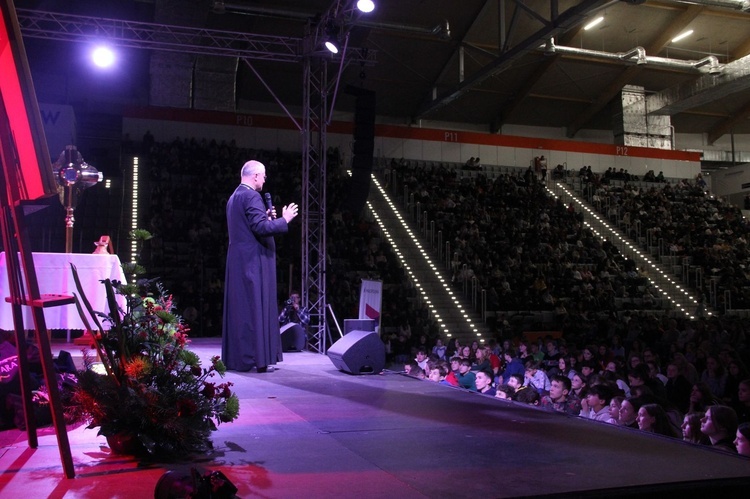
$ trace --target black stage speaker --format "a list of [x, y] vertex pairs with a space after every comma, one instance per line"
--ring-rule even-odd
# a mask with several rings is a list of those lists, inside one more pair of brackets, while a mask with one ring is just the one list
[[355, 330], [347, 334], [332, 345], [328, 350], [327, 354], [334, 366], [343, 371], [352, 374], [379, 374], [385, 366], [385, 346], [376, 332]]
[[295, 351], [304, 351], [306, 340], [306, 334], [304, 329], [299, 323], [289, 323], [281, 326], [280, 330], [282, 347], [282, 352]]
[[363, 331], [375, 331], [377, 323], [375, 319], [344, 319], [344, 336], [356, 330]]
[[348, 194], [344, 202], [344, 209], [349, 210], [354, 217], [358, 217], [364, 208], [370, 189], [370, 182], [374, 159], [374, 145], [376, 114], [376, 95], [374, 91], [351, 85], [347, 85], [344, 92], [355, 97], [355, 104], [351, 171], [352, 176], [348, 184]]

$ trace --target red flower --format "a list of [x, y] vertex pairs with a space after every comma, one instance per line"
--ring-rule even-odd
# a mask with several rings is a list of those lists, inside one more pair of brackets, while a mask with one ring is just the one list
[[190, 399], [182, 399], [177, 402], [178, 416], [183, 417], [189, 417], [195, 414], [197, 407], [196, 403]]
[[204, 388], [201, 393], [206, 397], [210, 399], [214, 398], [216, 393], [216, 388], [214, 384], [212, 383], [204, 383]]

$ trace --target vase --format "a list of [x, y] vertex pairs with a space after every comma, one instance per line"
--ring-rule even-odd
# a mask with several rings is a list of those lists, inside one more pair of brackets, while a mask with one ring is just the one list
[[134, 434], [127, 432], [121, 432], [116, 434], [105, 436], [109, 447], [113, 454], [137, 456], [142, 454], [146, 451], [139, 439]]

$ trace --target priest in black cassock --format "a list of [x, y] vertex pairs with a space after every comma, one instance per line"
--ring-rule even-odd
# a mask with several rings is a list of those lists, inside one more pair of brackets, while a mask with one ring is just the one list
[[281, 218], [276, 218], [275, 209], [266, 207], [260, 193], [266, 180], [266, 167], [258, 161], [248, 161], [241, 169], [241, 182], [228, 201], [226, 209], [229, 238], [229, 245], [226, 264], [222, 343], [222, 359], [228, 370], [247, 371], [255, 369], [259, 372], [273, 371], [273, 365], [282, 360], [282, 351], [277, 312], [276, 253], [274, 235], [288, 232], [288, 224], [298, 215], [298, 206], [293, 203], [283, 207]]

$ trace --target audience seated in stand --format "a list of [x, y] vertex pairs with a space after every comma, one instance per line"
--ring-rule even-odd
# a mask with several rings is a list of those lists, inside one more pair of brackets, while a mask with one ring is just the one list
[[[482, 289], [492, 290], [497, 310], [532, 310], [554, 313], [554, 325], [564, 333], [560, 345], [539, 340], [524, 347], [523, 360], [549, 361], [537, 370], [548, 377], [559, 370], [573, 381], [567, 402], [576, 403], [586, 388], [586, 377], [574, 373], [575, 352], [591, 349], [592, 393], [614, 384], [623, 390], [625, 356], [631, 354], [646, 367], [646, 377], [638, 368], [635, 385], [669, 386], [674, 369], [691, 384], [703, 379], [716, 386], [685, 395], [684, 390], [667, 390], [663, 409], [675, 404], [682, 413], [731, 403], [746, 418], [750, 388], [740, 380], [740, 359], [747, 361], [747, 321], [715, 316], [690, 322], [652, 315], [662, 304], [649, 290], [646, 276], [606, 241], [602, 241], [584, 227], [580, 213], [549, 196], [535, 175], [505, 173], [491, 179], [483, 171], [470, 179], [460, 177], [455, 170], [440, 165], [431, 170], [398, 161], [394, 169], [451, 245], [452, 277], [457, 286], [469, 279], [477, 279]], [[279, 200], [301, 197], [301, 157], [293, 153], [242, 150], [234, 145], [190, 139], [163, 143], [149, 142], [144, 161], [151, 175], [149, 228], [156, 234], [149, 255], [154, 273], [166, 273], [172, 290], [184, 306], [198, 309], [199, 320], [207, 334], [220, 327], [223, 268], [226, 240], [223, 212], [226, 197], [237, 184], [236, 166], [249, 156], [256, 157], [278, 172], [272, 191]], [[634, 237], [636, 222], [653, 237], [662, 238], [672, 254], [704, 269], [705, 275], [712, 276], [720, 305], [725, 290], [731, 291], [733, 306], [750, 306], [748, 228], [734, 207], [711, 197], [699, 183], [664, 184], [647, 189], [617, 182], [634, 182], [634, 177], [624, 170], [607, 174], [608, 183], [585, 166], [579, 176], [593, 185], [592, 196], [616, 218], [628, 222], [625, 228]], [[430, 353], [438, 343], [438, 330], [373, 222], [340, 210], [348, 181], [337, 154], [330, 154], [328, 216], [329, 302], [337, 304], [339, 316], [355, 317], [359, 279], [376, 278], [384, 280], [383, 319], [384, 340], [391, 345], [390, 361], [401, 354], [405, 363], [423, 346]], [[489, 363], [503, 379], [518, 386], [521, 400], [537, 391], [521, 388], [524, 381], [505, 372], [511, 362], [519, 362], [514, 343], [489, 355], [478, 354], [476, 368], [499, 353], [504, 362]], [[522, 334], [509, 312], [495, 324], [498, 341]], [[620, 402], [619, 424], [632, 424], [643, 402], [632, 398]], [[429, 376], [446, 385], [457, 379], [447, 365], [430, 364]], [[184, 268], [202, 268], [200, 276], [171, 267], [179, 259]], [[720, 355], [728, 343], [735, 347], [736, 357]], [[513, 389], [497, 386], [498, 399]], [[450, 341], [445, 354], [449, 357], [458, 347]], [[423, 368], [410, 366], [417, 376], [425, 376]], [[640, 359], [651, 349], [654, 360]], [[553, 174], [563, 176], [566, 169], [558, 167]], [[610, 380], [602, 369], [620, 376]], [[281, 260], [293, 258], [282, 250]], [[721, 391], [722, 370], [726, 378]]]

